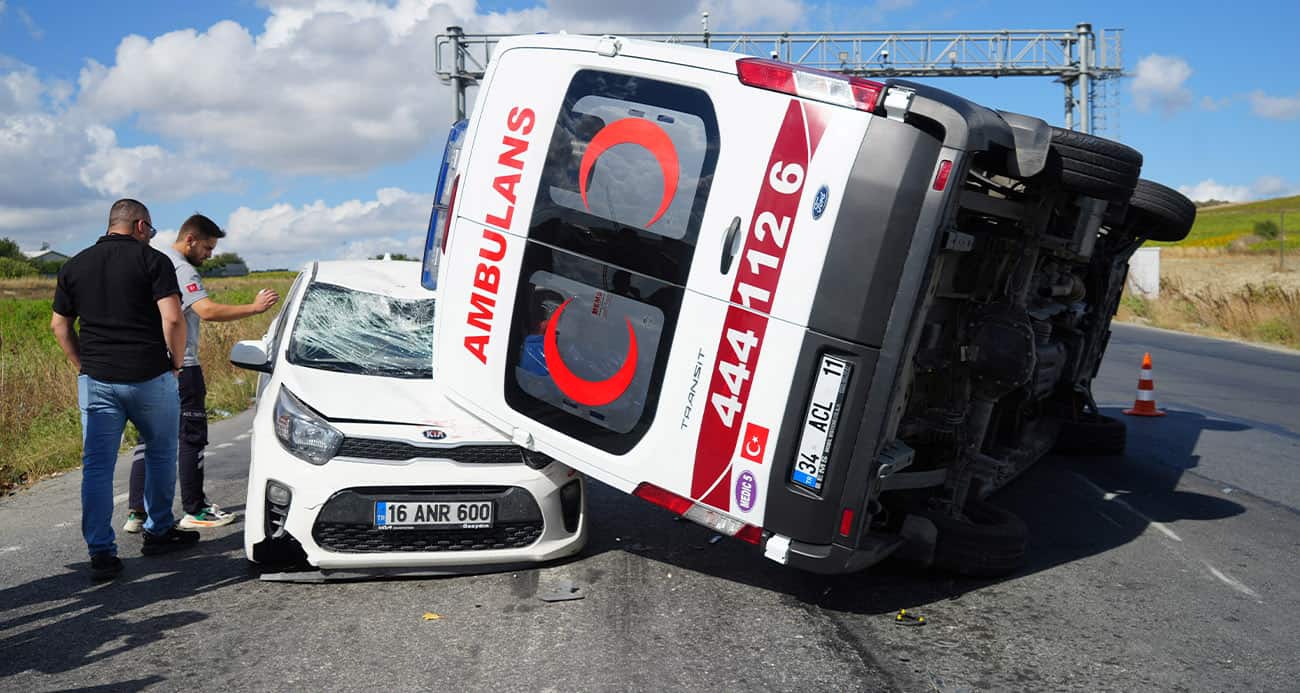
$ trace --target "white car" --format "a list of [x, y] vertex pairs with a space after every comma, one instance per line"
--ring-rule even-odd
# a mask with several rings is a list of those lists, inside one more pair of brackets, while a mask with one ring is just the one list
[[419, 263], [397, 261], [314, 262], [303, 269], [267, 334], [260, 340], [241, 341], [233, 347], [229, 359], [237, 366], [260, 372], [252, 435], [245, 531], [245, 554], [253, 562], [304, 561], [321, 570], [390, 569], [459, 570], [553, 560], [579, 552], [586, 540], [585, 490], [582, 475], [546, 456], [523, 449], [444, 398], [431, 371], [435, 293], [421, 286]]

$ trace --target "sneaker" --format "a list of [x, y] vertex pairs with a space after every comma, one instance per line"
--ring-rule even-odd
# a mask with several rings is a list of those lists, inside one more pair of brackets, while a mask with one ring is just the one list
[[136, 511], [129, 511], [127, 519], [122, 528], [125, 532], [134, 534], [141, 532], [147, 516], [144, 512]]
[[224, 511], [215, 505], [210, 505], [193, 514], [186, 513], [178, 523], [180, 527], [190, 529], [214, 528], [230, 524], [235, 520], [237, 514]]
[[173, 527], [160, 536], [148, 532], [144, 532], [142, 555], [158, 555], [188, 548], [194, 546], [199, 540], [198, 532], [184, 530]]
[[122, 572], [123, 568], [123, 563], [117, 556], [106, 553], [100, 553], [91, 556], [90, 563], [91, 576], [94, 581], [102, 581], [112, 579]]

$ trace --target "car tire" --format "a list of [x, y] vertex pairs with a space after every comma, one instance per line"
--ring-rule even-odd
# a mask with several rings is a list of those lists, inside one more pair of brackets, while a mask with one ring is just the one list
[[1051, 145], [1048, 160], [1048, 172], [1058, 175], [1063, 187], [1072, 192], [1110, 201], [1124, 201], [1129, 199], [1137, 184], [1143, 160], [1142, 153], [1123, 144], [1084, 133], [1053, 127]]
[[1196, 217], [1196, 208], [1193, 202], [1177, 191], [1152, 181], [1143, 179], [1138, 181], [1131, 198], [1126, 223], [1127, 229], [1135, 235], [1155, 241], [1174, 242], [1184, 239], [1191, 229]]
[[982, 501], [972, 501], [966, 505], [965, 518], [956, 518], [941, 512], [924, 513], [925, 517], [934, 523], [937, 532], [932, 564], [940, 569], [971, 577], [999, 577], [1015, 572], [1023, 564], [1027, 549], [1028, 531], [1024, 521], [1010, 512]]
[[1070, 455], [1092, 455], [1103, 456], [1122, 455], [1126, 445], [1126, 425], [1115, 418], [1099, 414], [1082, 414], [1075, 420], [1062, 422], [1053, 451], [1059, 454]]

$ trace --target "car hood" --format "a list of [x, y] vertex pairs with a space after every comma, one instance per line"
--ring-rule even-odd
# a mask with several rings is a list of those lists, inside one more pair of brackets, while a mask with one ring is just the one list
[[302, 367], [288, 363], [282, 384], [303, 402], [332, 422], [364, 424], [392, 424], [440, 430], [446, 437], [434, 439], [447, 444], [470, 442], [481, 443], [509, 443], [507, 437], [449, 401], [430, 379], [409, 379], [342, 373]]

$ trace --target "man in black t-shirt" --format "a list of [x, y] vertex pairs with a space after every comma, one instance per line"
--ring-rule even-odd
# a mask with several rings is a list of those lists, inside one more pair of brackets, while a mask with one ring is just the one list
[[79, 369], [78, 396], [83, 433], [82, 530], [90, 554], [92, 578], [107, 579], [122, 571], [112, 526], [114, 466], [126, 420], [133, 422], [150, 451], [146, 461], [144, 555], [154, 555], [190, 546], [198, 540], [198, 533], [176, 528], [172, 509], [176, 479], [176, 461], [180, 408], [176, 377], [184, 357], [185, 331], [174, 268], [166, 256], [147, 245], [156, 233], [148, 209], [138, 201], [123, 198], [112, 205], [106, 235], [65, 263], [58, 273], [51, 328], [70, 362]]

